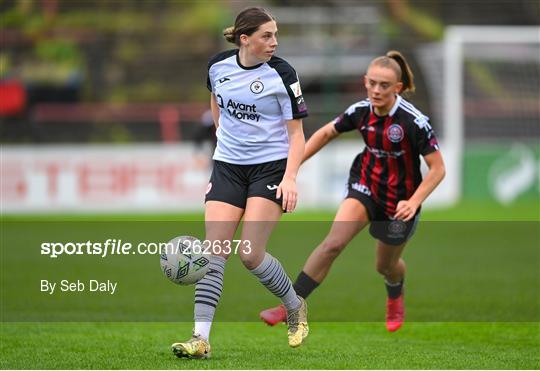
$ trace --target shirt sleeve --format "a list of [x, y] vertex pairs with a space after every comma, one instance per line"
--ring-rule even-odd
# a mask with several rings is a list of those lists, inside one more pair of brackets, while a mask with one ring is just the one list
[[338, 133], [342, 133], [350, 131], [357, 129], [357, 122], [354, 118], [355, 111], [353, 110], [351, 105], [348, 109], [333, 120], [334, 126]]
[[282, 110], [285, 120], [304, 118], [308, 116], [307, 106], [303, 96], [299, 79], [297, 74], [293, 67], [283, 60], [279, 58], [273, 58], [268, 64], [275, 69], [279, 75], [283, 83], [284, 89], [284, 94], [278, 94], [278, 100]]
[[211, 81], [211, 65], [209, 62], [208, 66], [207, 81], [207, 87], [210, 92], [213, 92], [213, 87]]
[[308, 116], [307, 108], [302, 92], [299, 80], [297, 74], [295, 81], [288, 85], [286, 87], [290, 101], [291, 106], [292, 110], [292, 115], [294, 119], [304, 118]]
[[438, 141], [432, 128], [429, 122], [429, 118], [426, 116], [422, 116], [415, 119], [416, 140], [417, 148], [418, 152], [423, 156], [427, 155], [438, 150], [439, 150], [439, 146]]
[[213, 88], [214, 88], [213, 84], [215, 77], [215, 68], [212, 68], [215, 64], [223, 60], [236, 54], [238, 50], [236, 48], [221, 52], [211, 57], [208, 62], [207, 69], [207, 87], [210, 92], [213, 92]]
[[210, 81], [210, 77], [208, 73], [207, 80], [207, 87], [210, 92], [213, 92], [212, 86]]

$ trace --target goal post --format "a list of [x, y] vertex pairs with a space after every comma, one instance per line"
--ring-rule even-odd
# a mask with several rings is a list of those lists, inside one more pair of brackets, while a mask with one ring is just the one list
[[[540, 27], [530, 26], [449, 26], [445, 32], [443, 57], [443, 122], [441, 142], [447, 166], [447, 177], [437, 192], [445, 204], [452, 204], [459, 201], [463, 197], [465, 144], [486, 141], [490, 143], [507, 143], [538, 140], [538, 115], [540, 103], [538, 76], [540, 69]], [[468, 80], [472, 76], [480, 80], [484, 78], [484, 91], [479, 93]], [[467, 130], [466, 114], [473, 112], [479, 117], [472, 130]], [[506, 90], [506, 82], [512, 81], [508, 74], [515, 77], [521, 85]], [[467, 66], [472, 67], [470, 61], [477, 62], [475, 71], [466, 71]], [[505, 90], [489, 89], [498, 82]], [[507, 127], [503, 126], [505, 117], [509, 121]], [[518, 105], [527, 104], [525, 109]], [[524, 110], [527, 117], [522, 119]], [[490, 114], [494, 124], [490, 120]]]

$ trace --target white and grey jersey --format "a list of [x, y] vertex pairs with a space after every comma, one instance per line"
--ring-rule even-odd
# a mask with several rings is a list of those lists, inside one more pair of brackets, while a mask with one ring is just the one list
[[207, 87], [215, 95], [220, 109], [219, 126], [217, 132], [217, 145], [213, 159], [229, 163], [245, 165], [258, 164], [287, 158], [289, 145], [286, 121], [307, 117], [307, 108], [303, 98], [298, 77], [294, 69], [284, 60], [274, 56], [267, 62], [251, 67], [245, 67], [240, 64], [237, 48], [217, 54], [209, 61]]

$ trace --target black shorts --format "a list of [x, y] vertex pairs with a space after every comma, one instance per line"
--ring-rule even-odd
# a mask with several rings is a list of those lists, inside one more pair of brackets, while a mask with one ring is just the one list
[[420, 215], [420, 208], [417, 212], [415, 216], [412, 220], [405, 222], [400, 220], [390, 219], [386, 214], [383, 207], [379, 205], [369, 196], [353, 188], [351, 182], [348, 185], [348, 190], [346, 198], [352, 198], [361, 202], [366, 208], [370, 221], [370, 226], [369, 233], [375, 238], [387, 244], [394, 245], [400, 245], [408, 241], [414, 234]]
[[205, 202], [210, 201], [220, 201], [245, 209], [248, 197], [263, 197], [275, 202], [281, 206], [283, 202], [281, 198], [277, 199], [276, 196], [277, 189], [283, 178], [286, 169], [287, 159], [283, 159], [266, 163], [251, 165], [242, 165], [232, 164], [220, 161], [214, 161], [214, 166], [208, 186], [205, 198]]

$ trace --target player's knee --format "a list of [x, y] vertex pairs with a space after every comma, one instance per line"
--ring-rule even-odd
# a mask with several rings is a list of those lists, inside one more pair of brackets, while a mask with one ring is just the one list
[[391, 268], [389, 265], [389, 264], [382, 262], [377, 262], [376, 265], [376, 271], [380, 274], [386, 277], [387, 276], [391, 273]]
[[264, 257], [264, 254], [263, 256], [259, 256], [255, 254], [248, 254], [246, 255], [241, 255], [240, 257], [243, 264], [247, 269], [252, 270], [258, 267], [261, 263]]
[[322, 250], [325, 255], [329, 257], [335, 258], [336, 257], [342, 252], [346, 245], [347, 244], [343, 241], [339, 239], [335, 239], [331, 238], [333, 239], [327, 239], [323, 242], [322, 246]]

